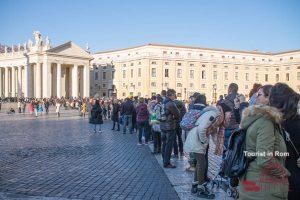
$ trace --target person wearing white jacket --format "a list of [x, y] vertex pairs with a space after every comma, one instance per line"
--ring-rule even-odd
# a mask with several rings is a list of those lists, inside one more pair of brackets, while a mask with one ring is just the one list
[[197, 126], [190, 130], [185, 143], [184, 148], [186, 152], [190, 153], [194, 153], [197, 163], [194, 177], [194, 181], [192, 185], [192, 193], [198, 193], [198, 196], [204, 198], [214, 198], [214, 194], [209, 191], [206, 186], [205, 175], [205, 169], [207, 164], [208, 164], [205, 158], [206, 151], [210, 138], [211, 134], [213, 141], [216, 145], [215, 154], [221, 155], [223, 151], [224, 131], [227, 123], [230, 119], [230, 115], [231, 109], [225, 104], [221, 102], [220, 106], [209, 106], [203, 109], [203, 114], [199, 117], [195, 124]]

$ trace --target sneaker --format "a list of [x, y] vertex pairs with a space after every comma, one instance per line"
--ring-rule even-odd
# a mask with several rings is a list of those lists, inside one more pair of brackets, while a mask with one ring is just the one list
[[115, 129], [110, 129], [113, 131]]
[[94, 133], [96, 133], [96, 130], [94, 130]]
[[196, 168], [192, 166], [191, 166], [187, 168], [186, 167], [186, 171], [193, 172], [195, 172]]
[[101, 129], [100, 131], [99, 129], [98, 133], [102, 133]]
[[215, 194], [214, 194], [210, 191], [208, 190], [207, 185], [206, 187], [207, 182], [203, 183], [202, 185], [198, 185], [197, 190], [197, 196], [201, 198], [209, 199], [213, 199], [215, 198]]
[[140, 142], [136, 145], [141, 146], [143, 144]]
[[148, 145], [150, 143], [146, 142], [145, 141], [144, 145]]
[[164, 168], [168, 168], [172, 169], [176, 168], [176, 166], [171, 164], [167, 164], [169, 165], [164, 165]]

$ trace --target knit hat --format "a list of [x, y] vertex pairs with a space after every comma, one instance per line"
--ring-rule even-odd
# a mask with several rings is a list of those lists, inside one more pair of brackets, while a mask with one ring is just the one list
[[220, 105], [221, 106], [224, 113], [229, 112], [233, 111], [232, 110], [227, 104], [222, 102]]

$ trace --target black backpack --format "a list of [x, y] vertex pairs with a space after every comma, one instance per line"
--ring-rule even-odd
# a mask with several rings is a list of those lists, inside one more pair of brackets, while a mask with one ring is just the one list
[[238, 129], [233, 132], [229, 140], [228, 150], [227, 148], [226, 156], [221, 165], [221, 168], [220, 175], [229, 177], [230, 178], [238, 178], [242, 176], [246, 171], [248, 167], [250, 162], [254, 161], [256, 157], [248, 158], [245, 156], [244, 152], [246, 147], [245, 144], [246, 134], [247, 130], [243, 129]]

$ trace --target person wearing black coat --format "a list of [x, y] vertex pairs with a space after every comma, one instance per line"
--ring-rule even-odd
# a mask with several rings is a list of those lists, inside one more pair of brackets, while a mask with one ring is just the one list
[[120, 131], [119, 116], [121, 107], [120, 106], [118, 102], [119, 101], [115, 99], [113, 103], [112, 114], [111, 118], [113, 122], [113, 128], [110, 130], [114, 130], [115, 129], [115, 125], [117, 122], [117, 131]]
[[94, 125], [94, 133], [98, 132], [97, 131], [97, 125], [99, 125], [99, 133], [103, 132], [101, 130], [101, 124], [103, 124], [102, 113], [102, 109], [100, 105], [99, 100], [96, 100], [95, 104], [92, 107], [91, 112], [91, 116], [89, 120], [89, 123]]
[[298, 106], [300, 102], [300, 95], [298, 94], [291, 88], [287, 84], [281, 83], [277, 83], [272, 87], [270, 95], [270, 105], [277, 108], [282, 112], [284, 121], [283, 121], [282, 125], [284, 129], [282, 132], [286, 142], [287, 150], [289, 156], [286, 157], [285, 166], [290, 173], [291, 174], [288, 178], [289, 182], [289, 187], [288, 200], [295, 200], [299, 199], [300, 195], [300, 133], [300, 115], [298, 111], [299, 107]]

